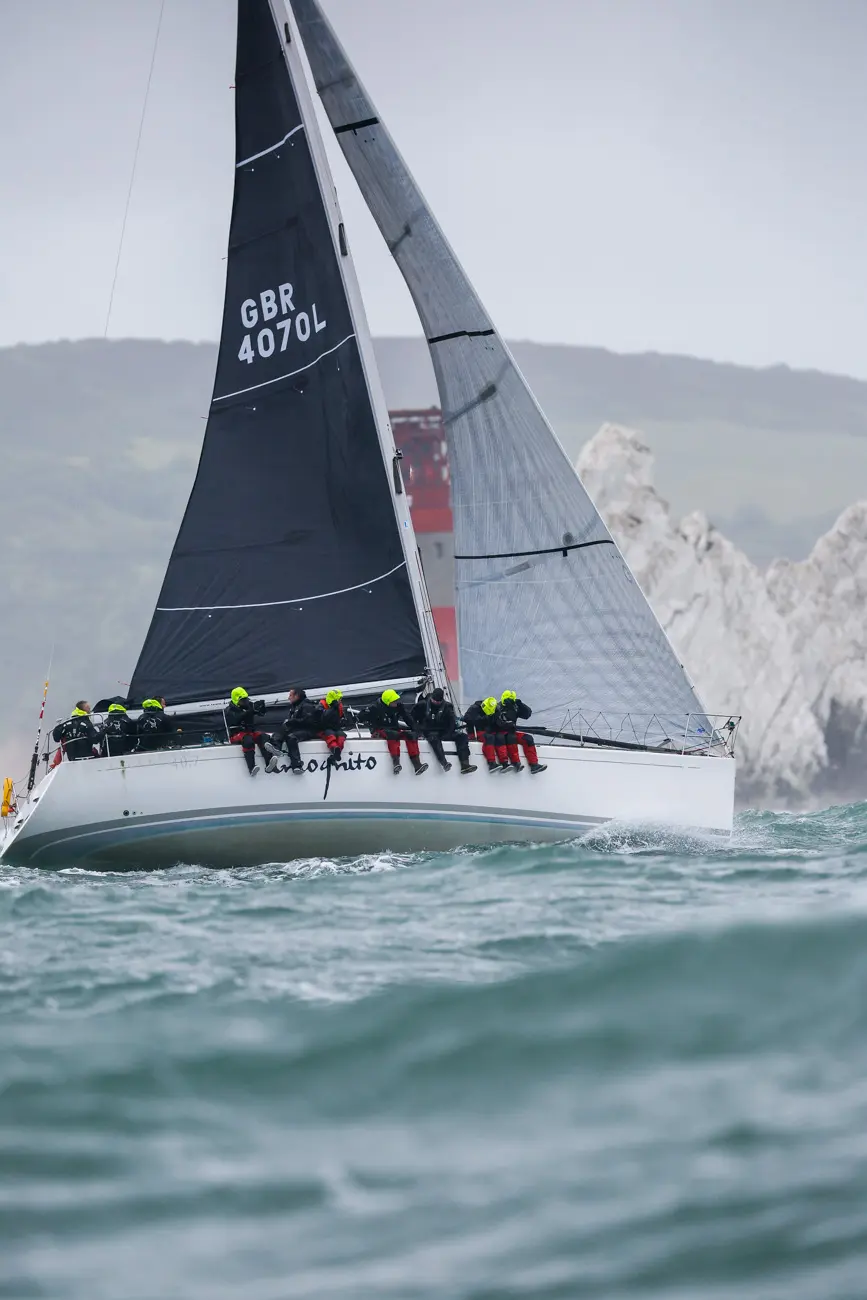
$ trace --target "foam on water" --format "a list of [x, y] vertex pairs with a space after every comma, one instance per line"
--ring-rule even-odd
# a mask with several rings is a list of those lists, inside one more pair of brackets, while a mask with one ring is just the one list
[[81, 1300], [356, 1298], [548, 1297], [854, 1300], [864, 1294], [867, 1255], [867, 804], [812, 814], [744, 813], [730, 844], [613, 827], [565, 844], [289, 863], [215, 873], [188, 863], [168, 872], [0, 871], [0, 1297]]

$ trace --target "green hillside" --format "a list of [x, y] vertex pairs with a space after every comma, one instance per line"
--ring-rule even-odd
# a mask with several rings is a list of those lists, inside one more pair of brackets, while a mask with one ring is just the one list
[[[132, 671], [194, 473], [211, 389], [215, 352], [212, 344], [130, 340], [67, 342], [0, 349], [0, 434], [3, 469], [0, 528], [6, 562], [0, 659], [8, 702], [0, 729], [0, 752], [29, 735], [52, 643], [56, 653], [49, 715], [58, 716], [77, 695], [108, 693]], [[736, 541], [739, 527], [755, 554], [772, 539], [802, 550], [826, 518], [867, 490], [867, 382], [777, 368], [759, 371], [676, 357], [618, 356], [601, 350], [517, 343], [516, 356], [571, 455], [606, 419], [631, 424], [645, 430], [658, 453], [658, 483], [679, 511], [700, 506], [717, 519], [729, 518]], [[437, 399], [425, 348], [420, 340], [386, 339], [377, 344], [384, 385], [391, 407], [431, 405]]]

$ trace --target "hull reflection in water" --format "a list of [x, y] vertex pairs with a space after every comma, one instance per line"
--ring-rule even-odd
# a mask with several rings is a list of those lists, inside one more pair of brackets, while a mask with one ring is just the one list
[[4, 861], [40, 866], [78, 865], [169, 866], [182, 861], [218, 866], [254, 865], [320, 854], [337, 856], [386, 850], [413, 851], [498, 842], [563, 840], [608, 821], [671, 826], [723, 834], [731, 832], [735, 763], [729, 758], [545, 746], [546, 773], [489, 773], [478, 753], [479, 771], [469, 776], [439, 770], [430, 754], [431, 770], [417, 778], [407, 763], [397, 777], [381, 740], [350, 740], [345, 763], [332, 772], [328, 787], [322, 743], [310, 742], [300, 747], [307, 769], [302, 777], [280, 772], [249, 778], [238, 748], [225, 746], [64, 763], [47, 776], [14, 825], [0, 855]]

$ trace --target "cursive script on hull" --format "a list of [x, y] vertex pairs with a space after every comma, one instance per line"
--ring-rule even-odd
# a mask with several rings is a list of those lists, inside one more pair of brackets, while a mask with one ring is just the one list
[[[377, 759], [374, 755], [364, 756], [359, 754], [354, 756], [351, 755], [337, 764], [332, 764], [333, 770], [352, 771], [359, 771], [363, 769], [374, 770], [377, 765]], [[329, 761], [327, 757], [321, 760], [310, 759], [304, 765], [307, 772], [326, 771], [329, 765]]]

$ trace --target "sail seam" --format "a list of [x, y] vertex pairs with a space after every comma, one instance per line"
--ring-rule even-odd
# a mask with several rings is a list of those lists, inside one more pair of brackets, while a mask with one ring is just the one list
[[465, 561], [528, 557], [531, 556], [562, 553], [564, 555], [569, 551], [604, 545], [614, 545], [613, 539], [607, 538], [582, 543], [556, 546], [551, 548], [518, 552], [483, 554], [479, 555], [455, 555], [453, 559]]
[[320, 354], [309, 363], [293, 371], [253, 386], [212, 398], [212, 404], [256, 390], [295, 376], [311, 368], [324, 358], [336, 351], [351, 339], [355, 338], [355, 332], [348, 335], [333, 347]]
[[335, 135], [364, 128], [370, 126], [377, 125], [380, 120], [376, 117], [369, 118], [334, 127], [334, 131]]
[[303, 123], [297, 126], [290, 131], [280, 140], [267, 148], [236, 163], [236, 170], [263, 157], [279, 148], [298, 132], [304, 129]]
[[220, 611], [267, 608], [306, 603], [349, 593], [366, 588], [386, 579], [406, 566], [406, 559], [393, 568], [377, 577], [346, 588], [310, 596], [279, 601], [232, 605], [189, 607], [157, 607], [157, 612], [197, 612]]
[[492, 327], [484, 330], [461, 330], [445, 334], [427, 339], [428, 345], [432, 345], [462, 337], [470, 338], [491, 336], [496, 332]]

